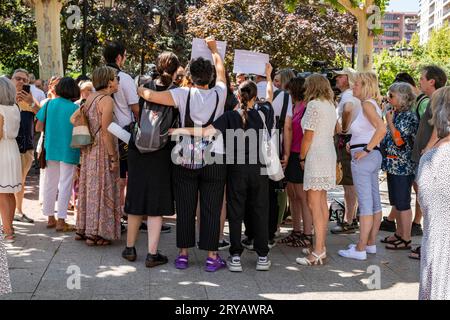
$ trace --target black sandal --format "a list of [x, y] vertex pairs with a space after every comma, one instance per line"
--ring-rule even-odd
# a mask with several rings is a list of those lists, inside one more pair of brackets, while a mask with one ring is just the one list
[[83, 241], [87, 239], [86, 235], [84, 233], [76, 232], [75, 235], [75, 240], [78, 241]]
[[421, 259], [421, 246], [419, 246], [416, 248], [411, 250], [411, 252], [408, 256], [410, 259], [419, 260]]
[[288, 236], [284, 238], [279, 241], [280, 243], [285, 244], [291, 243], [300, 238], [302, 234], [302, 232], [296, 231], [292, 231]]
[[388, 236], [381, 240], [380, 242], [383, 243], [387, 244], [391, 244], [398, 241], [399, 240], [403, 240], [402, 238], [395, 233], [394, 234], [393, 236], [397, 239], [393, 240], [389, 240], [389, 238], [392, 236]]
[[296, 239], [292, 242], [287, 244], [288, 246], [298, 248], [311, 248], [313, 244], [313, 236], [311, 235], [302, 234], [299, 238]]
[[[410, 250], [411, 248], [411, 240], [407, 241], [403, 240], [405, 239], [400, 238], [394, 242], [388, 243], [388, 244], [385, 248], [389, 250]], [[391, 245], [394, 247], [389, 247], [389, 245]]]

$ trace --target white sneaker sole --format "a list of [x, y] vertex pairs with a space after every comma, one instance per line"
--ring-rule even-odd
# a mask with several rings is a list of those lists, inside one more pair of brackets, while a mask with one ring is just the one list
[[243, 270], [242, 266], [232, 266], [228, 264], [227, 263], [227, 267], [230, 272], [242, 272]]
[[256, 268], [257, 271], [269, 271], [271, 266], [271, 262], [270, 262], [266, 265], [257, 265]]
[[[376, 245], [375, 248], [374, 250], [370, 248], [373, 246], [367, 246], [366, 249], [366, 253], [369, 254], [376, 254]], [[348, 248], [353, 248], [351, 247], [355, 248], [357, 246], [354, 244], [350, 244]]]
[[346, 254], [341, 251], [338, 252], [339, 256], [346, 258], [351, 259], [362, 261], [363, 261], [367, 260], [367, 256], [365, 257], [354, 256], [350, 256]]

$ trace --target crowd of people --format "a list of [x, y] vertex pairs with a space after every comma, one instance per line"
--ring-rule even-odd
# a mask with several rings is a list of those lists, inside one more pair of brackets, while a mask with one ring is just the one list
[[[421, 259], [420, 299], [450, 299], [448, 263], [450, 240], [448, 233], [450, 221], [445, 214], [450, 202], [449, 158], [450, 154], [450, 89], [445, 72], [433, 64], [422, 69], [419, 88], [410, 75], [401, 72], [389, 89], [387, 101], [381, 96], [377, 76], [371, 72], [356, 72], [348, 67], [335, 72], [336, 88], [342, 93], [336, 96], [329, 80], [321, 74], [312, 74], [305, 78], [290, 69], [274, 70], [268, 63], [264, 75], [237, 74], [233, 84], [213, 38], [205, 41], [212, 54], [213, 62], [201, 57], [193, 60], [184, 69], [175, 53], [165, 52], [159, 55], [151, 78], [143, 85], [137, 86], [134, 79], [122, 69], [126, 60], [126, 49], [120, 42], [111, 42], [103, 49], [105, 65], [94, 69], [91, 79], [77, 81], [69, 77], [52, 77], [46, 86], [23, 69], [17, 69], [11, 78], [0, 77], [0, 207], [4, 242], [15, 242], [13, 220], [34, 223], [23, 212], [22, 203], [27, 174], [35, 159], [34, 133], [42, 132], [37, 152], [41, 166], [40, 195], [43, 215], [47, 217], [47, 228], [62, 232], [75, 232], [75, 240], [84, 242], [89, 246], [106, 246], [120, 238], [126, 224], [126, 244], [121, 257], [130, 261], [138, 259], [135, 247], [140, 228], [148, 229], [148, 247], [145, 266], [152, 267], [168, 263], [169, 259], [158, 249], [160, 234], [170, 228], [163, 224], [163, 216], [176, 215], [176, 245], [180, 251], [174, 262], [176, 269], [189, 269], [189, 249], [196, 247], [207, 252], [205, 270], [211, 273], [226, 267], [233, 272], [243, 272], [241, 258], [244, 248], [257, 251], [256, 270], [265, 271], [271, 268], [270, 249], [277, 244], [299, 248], [298, 265], [314, 266], [326, 264], [329, 213], [327, 192], [344, 185], [345, 216], [331, 232], [337, 234], [359, 233], [358, 242], [340, 250], [337, 254], [346, 259], [367, 260], [367, 254], [376, 254], [379, 230], [393, 231], [393, 235], [382, 239], [388, 250], [411, 250], [410, 258]], [[151, 152], [143, 152], [136, 139], [136, 130], [145, 131], [142, 119], [155, 120], [155, 109], [174, 120], [167, 139]], [[251, 142], [252, 131], [279, 135], [279, 159], [286, 179], [276, 182], [260, 172], [266, 165], [260, 151], [266, 147], [267, 139], [257, 133]], [[383, 220], [379, 186], [381, 169], [386, 173], [392, 214]], [[4, 247], [0, 241], [0, 293], [10, 290]], [[82, 147], [74, 147], [74, 134], [82, 134], [76, 122], [84, 117], [92, 141]], [[284, 238], [276, 239], [288, 204], [293, 230]], [[120, 140], [108, 130], [112, 122], [125, 129], [133, 137], [128, 143]], [[424, 222], [422, 247], [411, 249], [411, 237], [422, 233], [422, 214]], [[72, 203], [76, 208], [76, 226], [67, 223], [67, 213]], [[414, 219], [411, 208], [413, 186], [418, 195]], [[230, 244], [223, 238], [223, 229], [226, 218], [229, 226]], [[229, 248], [229, 257], [223, 260], [218, 251]], [[243, 223], [245, 227], [245, 238], [241, 240]]]

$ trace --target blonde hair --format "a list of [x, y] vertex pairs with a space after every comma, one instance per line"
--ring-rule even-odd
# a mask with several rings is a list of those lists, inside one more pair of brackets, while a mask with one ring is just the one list
[[360, 72], [356, 74], [354, 80], [356, 84], [357, 81], [361, 81], [362, 89], [362, 96], [363, 100], [373, 99], [380, 105], [382, 101], [382, 97], [380, 92], [378, 78], [376, 74], [372, 72]]
[[310, 76], [306, 79], [305, 84], [306, 89], [305, 92], [305, 101], [308, 102], [315, 100], [330, 101], [333, 105], [334, 101], [334, 93], [328, 80], [328, 79], [321, 75], [316, 73]]
[[116, 75], [116, 70], [110, 67], [106, 66], [102, 66], [94, 70], [93, 74], [92, 75], [92, 80], [95, 90], [98, 91], [108, 88], [110, 80], [111, 81], [113, 81]]

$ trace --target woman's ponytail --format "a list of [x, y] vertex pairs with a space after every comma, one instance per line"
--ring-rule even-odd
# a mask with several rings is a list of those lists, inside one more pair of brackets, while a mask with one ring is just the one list
[[248, 103], [257, 96], [257, 88], [256, 84], [252, 81], [245, 81], [240, 85], [238, 90], [240, 99], [240, 107], [242, 111], [243, 128], [244, 127], [245, 128], [247, 123], [248, 117]]

